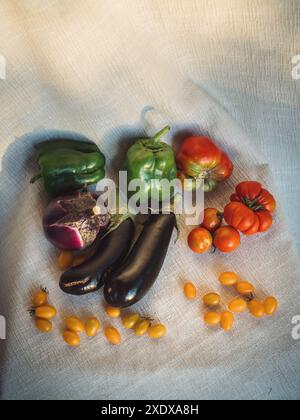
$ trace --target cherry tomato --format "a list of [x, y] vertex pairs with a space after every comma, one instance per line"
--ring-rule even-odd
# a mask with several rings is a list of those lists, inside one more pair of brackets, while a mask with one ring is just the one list
[[87, 320], [85, 324], [85, 331], [87, 336], [90, 337], [95, 337], [98, 333], [101, 327], [101, 323], [100, 322], [97, 318], [93, 317], [88, 319]]
[[206, 314], [205, 313], [204, 320], [205, 324], [209, 325], [210, 326], [215, 326], [219, 324], [220, 324], [221, 320], [221, 316], [219, 313], [215, 312], [210, 312]]
[[114, 345], [119, 345], [121, 342], [121, 336], [119, 332], [116, 328], [112, 327], [107, 327], [105, 330], [105, 335], [109, 343], [113, 344]]
[[122, 318], [122, 324], [125, 329], [130, 329], [134, 327], [139, 320], [140, 318], [139, 314], [135, 313], [131, 313], [133, 314], [126, 315], [126, 316]]
[[202, 254], [206, 252], [212, 247], [213, 239], [211, 233], [206, 229], [200, 227], [193, 230], [189, 235], [188, 240], [188, 244], [191, 250], [195, 252], [195, 253]]
[[216, 209], [214, 208], [208, 208], [204, 210], [204, 218], [202, 224], [200, 225], [209, 231], [209, 232], [213, 232], [221, 226], [223, 218], [222, 214]]
[[265, 308], [263, 303], [256, 300], [252, 300], [248, 305], [250, 311], [253, 316], [257, 318], [262, 318], [265, 314]]
[[215, 233], [214, 242], [214, 246], [222, 252], [226, 253], [230, 253], [237, 249], [240, 246], [241, 240], [239, 232], [235, 229], [229, 226], [225, 226], [218, 229]]
[[276, 298], [274, 297], [269, 297], [265, 299], [264, 304], [265, 311], [266, 315], [272, 315], [277, 311], [278, 307], [278, 302]]
[[70, 331], [65, 331], [63, 334], [64, 341], [71, 347], [77, 347], [80, 345], [80, 341], [81, 341], [79, 336], [76, 332]]
[[150, 326], [150, 321], [148, 320], [140, 320], [142, 321], [138, 322], [134, 328], [135, 335], [139, 337], [140, 337], [146, 334]]
[[120, 308], [119, 308], [108, 306], [105, 310], [107, 315], [112, 318], [118, 318], [120, 316], [121, 312]]
[[42, 289], [38, 291], [37, 291], [34, 296], [33, 299], [33, 303], [34, 307], [37, 307], [42, 306], [47, 304], [48, 298], [48, 293], [46, 289]]
[[37, 318], [46, 319], [46, 320], [50, 320], [56, 317], [57, 313], [56, 309], [54, 307], [47, 305], [43, 305], [45, 306], [38, 307], [35, 309], [34, 314]]
[[53, 327], [52, 322], [46, 319], [41, 319], [37, 318], [35, 322], [37, 328], [40, 332], [44, 333], [48, 333], [52, 332]]
[[254, 293], [255, 291], [255, 287], [251, 284], [249, 282], [243, 281], [241, 281], [236, 284], [236, 288], [237, 292], [241, 294], [242, 295], [250, 295]]
[[73, 260], [73, 254], [71, 251], [67, 251], [65, 250], [61, 252], [58, 259], [58, 265], [60, 269], [60, 270], [64, 271], [68, 269], [72, 266]]
[[74, 316], [73, 316], [66, 318], [66, 326], [68, 330], [73, 332], [80, 333], [84, 332], [85, 331], [85, 327], [81, 320], [78, 318]]
[[234, 316], [231, 312], [227, 311], [226, 311], [221, 314], [221, 326], [224, 331], [229, 331], [233, 328], [234, 322]]
[[165, 326], [161, 324], [157, 324], [159, 325], [153, 325], [149, 327], [148, 332], [148, 336], [153, 339], [159, 339], [165, 336], [167, 332], [167, 330]]
[[219, 305], [221, 301], [221, 297], [216, 293], [209, 293], [203, 297], [203, 303], [208, 306], [217, 306]]
[[247, 308], [247, 304], [245, 300], [241, 298], [235, 298], [229, 303], [228, 308], [231, 312], [238, 313], [244, 312]]
[[187, 299], [192, 300], [194, 300], [197, 296], [197, 291], [196, 286], [192, 283], [188, 282], [190, 283], [185, 283], [184, 288], [184, 293]]
[[239, 278], [240, 277], [236, 274], [232, 272], [225, 272], [221, 274], [219, 278], [220, 283], [224, 285], [225, 286], [233, 286], [238, 282]]

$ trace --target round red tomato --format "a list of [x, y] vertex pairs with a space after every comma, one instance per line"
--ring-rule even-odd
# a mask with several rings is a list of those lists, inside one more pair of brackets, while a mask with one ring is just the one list
[[215, 233], [214, 240], [213, 242], [214, 246], [222, 252], [226, 253], [230, 253], [237, 249], [240, 246], [241, 240], [239, 232], [237, 230], [230, 226], [223, 226], [225, 227], [220, 227]]
[[183, 174], [185, 176], [204, 180], [204, 188], [206, 192], [213, 191], [216, 187], [218, 182], [224, 181], [232, 175], [233, 169], [233, 165], [228, 155], [224, 152], [210, 139], [206, 137], [201, 137], [194, 136], [186, 139], [180, 147], [177, 157], [177, 165], [179, 169]]
[[208, 208], [204, 210], [204, 218], [202, 223], [201, 226], [205, 228], [211, 232], [213, 232], [222, 225], [223, 216], [217, 209], [213, 208]]
[[188, 237], [188, 244], [191, 250], [193, 250], [195, 253], [202, 254], [206, 252], [212, 247], [213, 239], [211, 234], [207, 229], [203, 228], [200, 227], [193, 230], [191, 232]]

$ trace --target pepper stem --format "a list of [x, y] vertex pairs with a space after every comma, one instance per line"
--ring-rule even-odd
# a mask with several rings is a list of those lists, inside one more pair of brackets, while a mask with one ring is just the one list
[[42, 174], [40, 173], [38, 174], [36, 174], [30, 181], [31, 184], [35, 183], [36, 181], [42, 178]]
[[152, 139], [153, 141], [159, 143], [157, 142], [161, 142], [161, 138], [168, 133], [171, 129], [171, 127], [169, 126], [167, 126], [164, 128], [155, 135]]

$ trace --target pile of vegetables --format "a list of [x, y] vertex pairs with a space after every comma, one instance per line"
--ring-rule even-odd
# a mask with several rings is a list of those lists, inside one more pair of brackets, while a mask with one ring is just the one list
[[[60, 278], [59, 284], [62, 291], [69, 294], [79, 296], [98, 291], [103, 286], [105, 299], [109, 307], [109, 311], [118, 316], [120, 308], [127, 308], [142, 300], [153, 286], [160, 273], [166, 257], [174, 230], [177, 226], [175, 213], [170, 212], [154, 212], [150, 211], [150, 203], [153, 198], [162, 204], [170, 195], [170, 190], [166, 191], [162, 185], [153, 181], [184, 179], [204, 179], [204, 192], [210, 192], [216, 189], [219, 184], [229, 179], [233, 172], [234, 167], [228, 155], [216, 145], [214, 141], [206, 137], [196, 136], [186, 138], [182, 143], [176, 156], [171, 146], [162, 141], [163, 136], [169, 132], [170, 127], [166, 127], [151, 138], [139, 139], [128, 149], [124, 165], [129, 181], [138, 180], [142, 182], [141, 197], [140, 201], [149, 206], [149, 215], [137, 237], [136, 219], [131, 214], [123, 215], [110, 215], [101, 213], [101, 208], [97, 206], [98, 195], [88, 190], [88, 186], [96, 183], [105, 177], [105, 157], [95, 143], [68, 139], [55, 139], [36, 145], [37, 159], [40, 169], [39, 173], [32, 179], [32, 183], [43, 177], [45, 189], [52, 198], [44, 213], [43, 226], [46, 238], [60, 251], [59, 266], [63, 272]], [[202, 225], [191, 231], [188, 237], [188, 244], [193, 251], [200, 254], [214, 248], [229, 254], [240, 246], [241, 234], [248, 235], [267, 231], [271, 227], [276, 204], [274, 197], [257, 182], [242, 182], [236, 189], [224, 211], [220, 212], [216, 209], [206, 209]], [[78, 343], [77, 333], [68, 323], [64, 341]], [[195, 291], [190, 284], [186, 289], [186, 294], [192, 296]], [[89, 320], [89, 328], [97, 330], [95, 320]], [[146, 319], [137, 329], [141, 333], [146, 326]], [[116, 342], [117, 333], [110, 331]], [[217, 296], [211, 296], [206, 299], [213, 299]], [[223, 225], [224, 219], [227, 225]]]
[[[231, 196], [231, 201], [225, 208], [223, 213], [214, 208], [205, 208], [203, 221], [200, 227], [192, 230], [188, 238], [189, 247], [196, 253], [201, 254], [206, 252], [212, 248], [217, 249], [224, 253], [230, 253], [236, 250], [241, 244], [241, 233], [247, 236], [250, 236], [267, 232], [272, 227], [273, 221], [273, 214], [276, 208], [276, 201], [272, 194], [259, 183], [252, 181], [247, 181], [239, 184], [236, 188], [236, 193]], [[228, 224], [222, 227], [223, 220]]]

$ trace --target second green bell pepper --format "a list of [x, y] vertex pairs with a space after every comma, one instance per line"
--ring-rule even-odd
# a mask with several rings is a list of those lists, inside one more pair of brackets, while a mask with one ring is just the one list
[[67, 140], [50, 140], [36, 145], [36, 149], [40, 168], [40, 173], [34, 177], [31, 181], [33, 183], [40, 178], [43, 178], [46, 191], [52, 196], [56, 196], [78, 190], [87, 185], [94, 184], [105, 177], [105, 157], [100, 151], [96, 144], [83, 141]]
[[140, 139], [127, 151], [126, 168], [128, 176], [128, 183], [134, 180], [139, 180], [143, 182], [143, 186], [141, 191], [139, 191], [141, 203], [149, 202], [153, 198], [160, 202], [164, 201], [174, 194], [174, 189], [172, 189], [170, 195], [170, 189], [155, 183], [155, 180], [160, 181], [164, 180], [173, 181], [177, 179], [177, 171], [174, 153], [172, 147], [161, 141], [161, 137], [170, 131], [170, 127], [166, 127], [158, 133], [152, 138]]

